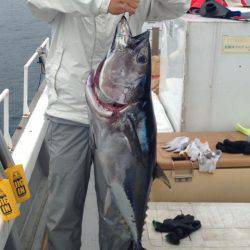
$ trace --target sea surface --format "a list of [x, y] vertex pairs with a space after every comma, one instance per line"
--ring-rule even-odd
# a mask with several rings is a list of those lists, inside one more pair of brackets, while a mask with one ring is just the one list
[[[25, 0], [1, 0], [0, 7], [0, 84], [0, 92], [6, 88], [10, 89], [10, 125], [11, 135], [14, 132], [21, 119], [22, 113], [23, 77], [23, 66], [41, 44], [44, 39], [50, 35], [50, 30], [48, 24], [34, 18], [28, 8]], [[35, 93], [39, 85], [40, 73], [40, 66], [35, 62], [30, 69], [29, 82], [29, 100], [31, 100]], [[3, 105], [0, 103], [0, 129], [2, 129]]]

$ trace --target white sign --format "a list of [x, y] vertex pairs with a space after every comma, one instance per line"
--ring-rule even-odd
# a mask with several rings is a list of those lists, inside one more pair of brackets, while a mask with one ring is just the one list
[[223, 36], [222, 43], [222, 52], [225, 53], [250, 53], [250, 36]]

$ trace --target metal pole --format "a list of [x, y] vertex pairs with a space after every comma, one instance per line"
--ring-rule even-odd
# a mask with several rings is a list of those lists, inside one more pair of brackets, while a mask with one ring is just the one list
[[46, 57], [48, 55], [50, 44], [50, 40], [48, 37], [45, 41], [46, 43], [46, 47], [45, 45], [46, 51]]
[[12, 142], [9, 132], [9, 89], [6, 96], [6, 98], [4, 100], [4, 117], [5, 115], [4, 120], [5, 120], [4, 123], [4, 137], [10, 149], [11, 149], [13, 145], [12, 146]]
[[29, 116], [30, 112], [29, 113], [28, 100], [28, 80], [29, 74], [28, 76], [29, 72], [28, 74], [29, 67], [30, 66], [26, 65], [24, 67], [24, 78], [23, 95], [23, 117], [25, 117]]
[[153, 28], [152, 31], [152, 55], [159, 55], [159, 32], [160, 32], [159, 28]]
[[9, 130], [9, 89], [5, 89], [0, 95], [0, 102], [4, 101], [3, 118], [3, 124], [4, 138], [9, 148], [11, 149], [13, 145], [12, 144], [11, 135], [10, 137]]
[[49, 47], [49, 43], [50, 39], [48, 38], [45, 39], [45, 40], [37, 50], [28, 61], [24, 66], [24, 70], [23, 87], [23, 117], [29, 117], [30, 113], [29, 107], [28, 104], [28, 93], [29, 75], [29, 68], [30, 66], [33, 62], [39, 55], [38, 51], [41, 49], [46, 48], [46, 53], [48, 53]]
[[14, 161], [9, 150], [7, 145], [1, 132], [0, 133], [0, 160], [4, 168], [5, 169], [9, 167], [11, 167], [15, 165]]

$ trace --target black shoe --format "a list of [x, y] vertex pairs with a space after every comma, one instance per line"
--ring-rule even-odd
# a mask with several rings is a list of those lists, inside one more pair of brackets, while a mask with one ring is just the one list
[[179, 245], [180, 244], [180, 240], [185, 238], [189, 236], [192, 233], [196, 231], [201, 228], [201, 224], [200, 221], [196, 220], [195, 220], [192, 222], [180, 225], [174, 229], [175, 230], [166, 235], [166, 237], [165, 237], [168, 242], [175, 245]]
[[167, 219], [163, 221], [163, 223], [158, 222], [154, 220], [153, 221], [152, 223], [155, 230], [155, 231], [160, 232], [170, 232], [174, 230], [178, 225], [180, 223], [189, 223], [193, 221], [194, 221], [194, 216], [190, 215], [184, 215], [182, 214], [177, 216], [173, 219]]

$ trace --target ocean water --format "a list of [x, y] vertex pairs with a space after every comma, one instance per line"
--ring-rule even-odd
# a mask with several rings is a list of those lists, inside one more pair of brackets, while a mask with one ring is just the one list
[[[0, 92], [6, 88], [10, 89], [10, 129], [12, 134], [19, 123], [21, 119], [22, 113], [23, 76], [23, 66], [32, 55], [42, 42], [50, 33], [49, 26], [45, 23], [34, 18], [28, 8], [25, 0], [1, 0], [0, 7], [0, 87]], [[39, 85], [40, 71], [40, 66], [35, 62], [30, 69], [29, 82], [29, 100], [31, 100], [35, 93]], [[0, 129], [2, 129], [3, 106], [1, 103], [0, 108]]]

